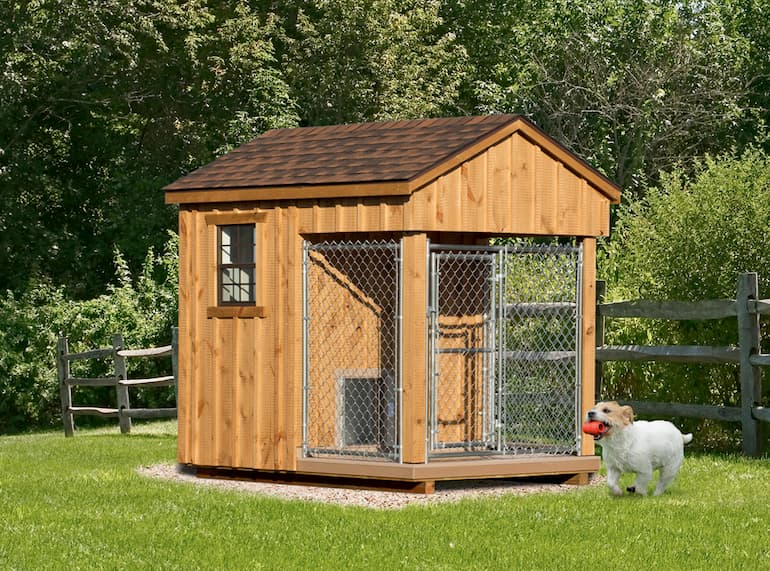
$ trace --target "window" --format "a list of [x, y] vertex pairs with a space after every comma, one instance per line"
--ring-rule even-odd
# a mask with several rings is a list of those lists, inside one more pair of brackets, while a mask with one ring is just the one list
[[255, 226], [252, 224], [218, 225], [218, 277], [219, 305], [247, 305], [255, 303], [255, 273], [256, 269], [255, 258]]

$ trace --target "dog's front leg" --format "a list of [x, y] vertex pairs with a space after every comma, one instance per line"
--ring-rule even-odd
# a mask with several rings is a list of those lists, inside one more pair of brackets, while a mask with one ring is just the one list
[[607, 482], [612, 494], [618, 496], [622, 496], [623, 492], [619, 485], [619, 480], [621, 475], [621, 471], [613, 467], [607, 466]]

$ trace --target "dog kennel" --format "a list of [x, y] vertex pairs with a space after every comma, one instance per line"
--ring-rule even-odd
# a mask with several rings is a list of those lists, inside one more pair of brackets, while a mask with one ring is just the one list
[[599, 468], [591, 439], [581, 439], [580, 418], [593, 403], [596, 237], [609, 233], [609, 205], [620, 200], [617, 187], [520, 116], [496, 115], [273, 130], [166, 187], [166, 202], [179, 204], [180, 268], [178, 460], [205, 474], [284, 478], [350, 478], [403, 483], [427, 490], [438, 479], [556, 475], [583, 477]]

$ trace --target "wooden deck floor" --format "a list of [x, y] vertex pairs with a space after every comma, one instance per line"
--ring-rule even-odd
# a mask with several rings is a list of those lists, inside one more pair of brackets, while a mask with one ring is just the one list
[[306, 474], [410, 481], [480, 479], [556, 475], [588, 474], [599, 471], [600, 458], [595, 456], [521, 455], [519, 456], [481, 456], [475, 457], [434, 459], [424, 464], [401, 464], [389, 462], [335, 458], [297, 458], [297, 472]]
[[547, 478], [574, 485], [586, 485], [590, 477], [600, 469], [600, 458], [595, 456], [522, 455], [516, 456], [483, 456], [459, 458], [438, 458], [424, 464], [402, 464], [381, 460], [360, 460], [336, 457], [304, 458], [299, 450], [296, 472], [274, 472], [217, 467], [197, 466], [196, 470], [199, 477], [238, 479], [293, 484], [388, 490], [427, 494], [433, 493], [436, 481], [506, 478]]

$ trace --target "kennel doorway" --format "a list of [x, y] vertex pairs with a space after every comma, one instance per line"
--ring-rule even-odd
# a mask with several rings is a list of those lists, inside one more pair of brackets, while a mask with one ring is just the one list
[[429, 455], [433, 458], [454, 455], [507, 454], [576, 454], [580, 448], [579, 409], [580, 385], [580, 344], [579, 326], [582, 266], [581, 246], [554, 244], [519, 244], [483, 247], [432, 246], [430, 250], [430, 399]]

